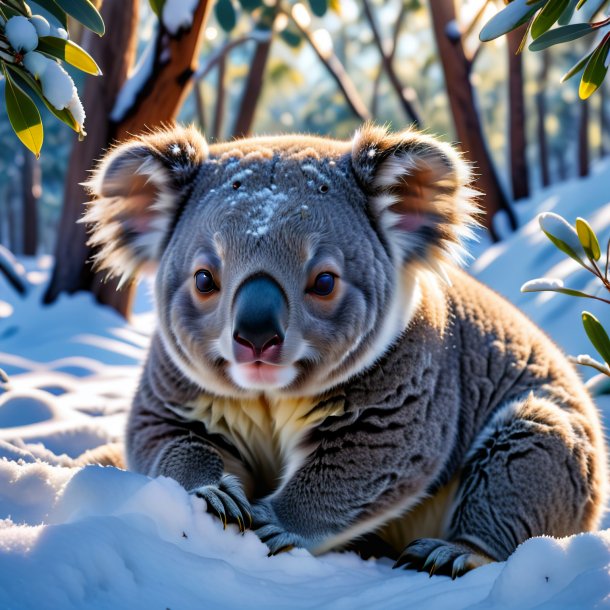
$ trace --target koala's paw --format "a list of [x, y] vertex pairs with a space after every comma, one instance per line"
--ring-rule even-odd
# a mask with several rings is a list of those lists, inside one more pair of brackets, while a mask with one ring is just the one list
[[201, 487], [196, 489], [191, 492], [206, 501], [208, 511], [214, 514], [220, 519], [223, 524], [224, 529], [228, 523], [234, 523], [238, 525], [240, 531], [243, 532], [252, 526], [252, 510], [249, 502], [237, 478], [232, 475], [224, 475], [221, 479], [218, 485], [212, 484]]
[[408, 545], [399, 557], [393, 567], [395, 568], [414, 569], [427, 572], [431, 575], [447, 575], [454, 579], [477, 567], [495, 561], [479, 550], [462, 542], [451, 542], [438, 539], [425, 538], [415, 540]]
[[283, 552], [287, 552], [296, 547], [305, 547], [305, 543], [302, 537], [296, 534], [287, 531], [280, 525], [275, 513], [269, 503], [262, 501], [253, 506], [254, 533], [258, 535], [262, 542], [268, 546], [269, 550], [268, 556], [276, 555]]

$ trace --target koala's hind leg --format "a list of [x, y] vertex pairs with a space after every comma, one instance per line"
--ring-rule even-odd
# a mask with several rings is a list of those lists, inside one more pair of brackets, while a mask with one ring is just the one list
[[455, 577], [473, 568], [493, 560], [504, 560], [527, 538], [544, 534], [561, 537], [595, 527], [603, 501], [600, 497], [598, 478], [602, 469], [599, 465], [600, 447], [596, 446], [596, 436], [586, 418], [574, 409], [561, 408], [547, 400], [530, 394], [525, 400], [508, 404], [499, 410], [476, 440], [463, 469], [458, 494], [452, 510], [447, 540], [422, 539], [412, 542], [403, 552], [396, 565]]

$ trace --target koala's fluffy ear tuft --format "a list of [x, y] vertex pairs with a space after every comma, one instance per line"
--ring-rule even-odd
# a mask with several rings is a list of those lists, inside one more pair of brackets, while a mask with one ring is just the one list
[[93, 197], [81, 221], [91, 226], [91, 236], [88, 244], [97, 248], [94, 260], [97, 269], [107, 269], [110, 276], [121, 276], [121, 283], [133, 279], [140, 268], [147, 263], [158, 261], [175, 222], [181, 205], [188, 195], [201, 164], [209, 156], [206, 140], [194, 127], [177, 127], [166, 131], [155, 132], [137, 137], [110, 150], [100, 161], [89, 180], [84, 185]]
[[396, 259], [402, 261], [419, 259], [444, 275], [442, 263], [448, 260], [460, 264], [464, 261], [466, 255], [462, 241], [473, 236], [473, 229], [478, 223], [476, 219], [480, 211], [475, 202], [478, 192], [468, 186], [471, 181], [470, 167], [452, 147], [426, 135], [411, 131], [395, 134], [389, 133], [387, 129], [367, 124], [355, 134], [352, 146], [352, 163], [355, 171], [369, 197], [371, 212], [386, 237]]

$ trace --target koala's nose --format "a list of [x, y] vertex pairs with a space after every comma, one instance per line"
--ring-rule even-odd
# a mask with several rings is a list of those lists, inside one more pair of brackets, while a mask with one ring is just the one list
[[279, 285], [273, 280], [266, 276], [259, 276], [248, 280], [239, 288], [234, 301], [234, 324], [233, 328], [234, 350], [237, 360], [243, 362], [262, 357], [273, 360], [275, 356], [279, 356], [279, 346], [283, 343], [288, 319], [288, 305], [285, 297]]

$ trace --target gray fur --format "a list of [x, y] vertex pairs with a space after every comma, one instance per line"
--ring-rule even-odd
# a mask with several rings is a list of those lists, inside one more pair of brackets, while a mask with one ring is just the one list
[[[204, 499], [220, 519], [247, 526], [251, 513], [257, 532], [273, 553], [298, 545], [318, 552], [355, 542], [376, 531], [403, 565], [455, 576], [487, 561], [505, 559], [525, 538], [543, 534], [563, 536], [597, 527], [606, 496], [606, 456], [598, 415], [578, 376], [554, 344], [512, 306], [454, 266], [475, 211], [468, 188], [468, 169], [450, 148], [415, 133], [392, 135], [368, 125], [350, 143], [300, 136], [244, 140], [197, 150], [198, 171], [191, 160], [182, 174], [172, 165], [151, 179], [166, 194], [162, 206], [122, 206], [122, 199], [135, 199], [129, 176], [116, 178], [123, 151], [120, 146], [104, 160], [90, 185], [101, 200], [92, 202], [86, 219], [94, 225], [92, 241], [99, 244], [109, 230], [117, 244], [106, 243], [110, 272], [131, 274], [161, 253], [155, 291], [160, 322], [130, 415], [127, 437], [128, 467], [153, 476], [168, 475]], [[287, 369], [268, 389], [249, 382], [230, 354], [233, 297], [245, 279], [263, 273], [275, 279], [287, 297], [290, 314], [281, 362]], [[194, 134], [178, 129], [125, 145], [131, 167], [135, 154], [161, 162], [171, 156], [162, 147], [194, 145]], [[329, 268], [339, 277], [339, 288], [329, 300], [315, 299], [306, 290], [313, 275]], [[193, 275], [201, 267], [212, 271], [220, 290], [209, 298], [195, 294]], [[120, 225], [147, 230], [160, 226], [156, 243], [145, 235], [121, 234]], [[103, 191], [106, 169], [113, 168], [111, 200]], [[131, 216], [146, 213], [145, 224]]]

